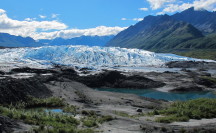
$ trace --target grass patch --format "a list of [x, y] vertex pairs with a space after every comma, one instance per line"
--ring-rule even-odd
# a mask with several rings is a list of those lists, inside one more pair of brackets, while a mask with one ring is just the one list
[[119, 116], [126, 117], [130, 118], [132, 116], [128, 114], [128, 113], [120, 111], [114, 111], [114, 115], [115, 114]]
[[[44, 99], [41, 99], [30, 97], [28, 101], [28, 103], [22, 102], [18, 103], [15, 105], [0, 106], [0, 114], [4, 116], [6, 116], [12, 119], [21, 120], [25, 123], [32, 125], [37, 125], [38, 127], [32, 129], [32, 132], [39, 133], [94, 133], [94, 127], [98, 127], [98, 125], [104, 123], [104, 122], [113, 120], [112, 116], [101, 116], [96, 114], [96, 112], [92, 111], [82, 111], [83, 117], [79, 120], [75, 118], [72, 114], [76, 115], [77, 111], [77, 107], [75, 106], [66, 104], [63, 99], [53, 97]], [[66, 113], [60, 113], [46, 112], [45, 109], [36, 109], [40, 107], [59, 107], [63, 108], [63, 112], [68, 112]], [[81, 125], [85, 126], [83, 127], [79, 126]]]
[[98, 125], [103, 123], [106, 122], [114, 120], [114, 118], [113, 117], [109, 115], [105, 116], [100, 116], [92, 115], [94, 116], [85, 117], [80, 120], [83, 122], [83, 126], [90, 127], [98, 127]]
[[87, 127], [94, 127], [98, 126], [97, 119], [96, 117], [90, 117], [83, 119], [83, 125]]
[[207, 80], [208, 80], [216, 84], [216, 78], [205, 76], [200, 77]]
[[164, 115], [164, 117], [160, 117], [156, 119], [156, 121], [161, 122], [168, 123], [176, 121], [188, 121], [189, 119], [193, 119], [212, 118], [216, 118], [216, 99], [201, 98], [199, 99], [191, 100], [179, 102], [175, 102], [165, 109], [159, 110], [152, 112], [152, 114], [158, 115], [156, 114], [163, 115]]
[[86, 116], [82, 118], [81, 121], [83, 122], [83, 126], [90, 127], [97, 127], [98, 125], [103, 123], [106, 122], [114, 120], [115, 119], [111, 116], [110, 115], [102, 116], [97, 115], [96, 112], [90, 110], [90, 111], [83, 110], [82, 113], [82, 114]]
[[69, 105], [65, 106], [63, 109], [62, 108], [63, 112], [69, 113], [73, 113], [71, 114], [75, 115], [77, 114], [77, 107], [73, 105]]
[[87, 116], [96, 116], [96, 112], [92, 110], [82, 110], [81, 114]]
[[183, 56], [192, 57], [192, 58], [207, 59], [216, 60], [216, 52], [215, 52], [216, 50], [214, 49], [211, 50], [207, 49], [198, 49], [194, 50], [190, 50], [181, 52], [177, 51], [179, 52], [173, 52], [173, 53]]
[[27, 102], [19, 102], [15, 104], [17, 105], [10, 105], [10, 106], [21, 109], [22, 108], [35, 108], [46, 107], [50, 108], [57, 107], [61, 107], [66, 106], [66, 102], [65, 104], [64, 99], [59, 98], [55, 97], [51, 97], [42, 99], [43, 98], [37, 98], [29, 96]]
[[[8, 117], [12, 119], [22, 120], [25, 123], [32, 125], [37, 125], [41, 128], [37, 130], [42, 130], [42, 129], [46, 130], [50, 130], [57, 131], [63, 130], [68, 132], [73, 130], [77, 130], [77, 127], [80, 123], [80, 121], [76, 119], [72, 116], [58, 113], [54, 113], [42, 111], [29, 111], [24, 109], [8, 108], [0, 106], [0, 114], [1, 114]], [[52, 127], [52, 129], [48, 129], [44, 128], [47, 127]], [[44, 127], [43, 129], [41, 126], [45, 126]]]
[[102, 123], [114, 120], [115, 119], [111, 116], [109, 115], [105, 116], [101, 116], [98, 120], [98, 122], [102, 124]]
[[142, 113], [131, 115], [128, 114], [128, 113], [121, 111], [114, 111], [113, 113], [119, 116], [124, 117], [135, 119], [139, 117], [148, 116], [148, 114]]

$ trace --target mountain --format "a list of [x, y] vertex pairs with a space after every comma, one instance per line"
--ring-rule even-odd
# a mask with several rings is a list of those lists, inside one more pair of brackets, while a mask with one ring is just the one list
[[115, 36], [112, 35], [110, 36], [84, 36], [68, 39], [58, 38], [51, 40], [39, 40], [39, 42], [44, 44], [47, 45], [81, 45], [96, 46], [103, 46], [110, 40]]
[[177, 21], [171, 17], [167, 15], [162, 15], [158, 16], [148, 16], [144, 18], [144, 20], [140, 22], [133, 26], [132, 26], [116, 35], [112, 40], [107, 43], [107, 46], [117, 46], [129, 48], [137, 48], [151, 50], [175, 49], [178, 48], [186, 48], [190, 46], [179, 45], [183, 43], [183, 42], [204, 37], [202, 33], [190, 24], [181, 21]]
[[206, 10], [196, 10], [192, 7], [180, 13], [177, 13], [172, 16], [175, 20], [177, 20], [187, 22], [191, 24], [201, 31], [205, 34], [214, 33], [216, 33], [216, 12], [210, 12]]
[[5, 47], [36, 47], [41, 45], [41, 44], [37, 42], [33, 39], [29, 37], [24, 37], [11, 35], [6, 33], [0, 33], [0, 46]]
[[[148, 50], [158, 52], [165, 52], [176, 53], [182, 55], [190, 55], [193, 57], [205, 58], [212, 59], [216, 59], [216, 54], [214, 54], [216, 49], [216, 35], [215, 31], [216, 23], [215, 18], [216, 20], [215, 12], [209, 12], [205, 10], [196, 11], [193, 7], [189, 9], [184, 11], [176, 14], [172, 16], [167, 15], [151, 16], [147, 16], [143, 20], [132, 26], [124, 30], [118, 34], [105, 45], [108, 46], [113, 46], [129, 48], [136, 48]], [[187, 52], [193, 52], [189, 54]], [[203, 17], [206, 16], [206, 18]]]

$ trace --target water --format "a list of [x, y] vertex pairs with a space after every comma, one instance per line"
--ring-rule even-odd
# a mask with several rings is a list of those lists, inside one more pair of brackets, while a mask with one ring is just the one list
[[128, 89], [110, 88], [95, 88], [96, 90], [103, 91], [117, 92], [122, 93], [129, 93], [134, 94], [145, 97], [157, 99], [162, 99], [172, 101], [176, 101], [178, 100], [183, 101], [192, 99], [203, 98], [216, 98], [216, 95], [212, 92], [208, 91], [202, 92], [191, 92], [179, 93], [163, 92], [151, 89]]
[[31, 108], [27, 110], [32, 111], [45, 112], [43, 111], [47, 112], [58, 113], [63, 113], [63, 110], [59, 108], [50, 108], [41, 107], [37, 108]]
[[63, 110], [61, 109], [46, 109], [47, 112], [59, 113], [63, 113]]

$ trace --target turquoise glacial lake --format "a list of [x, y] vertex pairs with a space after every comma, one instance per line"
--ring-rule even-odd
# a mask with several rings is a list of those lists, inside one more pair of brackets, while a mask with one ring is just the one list
[[106, 91], [122, 93], [127, 93], [134, 94], [145, 97], [157, 99], [161, 99], [171, 101], [178, 101], [176, 100], [183, 101], [192, 99], [203, 98], [216, 98], [216, 94], [213, 94], [215, 93], [209, 91], [201, 92], [189, 92], [181, 93], [167, 92], [163, 92], [152, 89], [130, 89], [108, 88], [94, 88], [97, 90], [102, 91]]

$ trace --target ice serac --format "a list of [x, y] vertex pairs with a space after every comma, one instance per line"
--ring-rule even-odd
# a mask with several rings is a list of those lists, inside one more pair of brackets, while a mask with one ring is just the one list
[[53, 63], [58, 64], [75, 66], [82, 67], [99, 68], [103, 67], [126, 66], [153, 66], [157, 67], [163, 65], [167, 62], [171, 61], [192, 60], [196, 60], [196, 59], [179, 56], [172, 54], [160, 54], [143, 50], [137, 49], [131, 49], [115, 47], [102, 47], [94, 46], [96, 47], [82, 46], [45, 46], [47, 47], [29, 48], [25, 48], [3, 49], [0, 50], [0, 63], [5, 63], [5, 62], [13, 64], [17, 66], [46, 67]]

